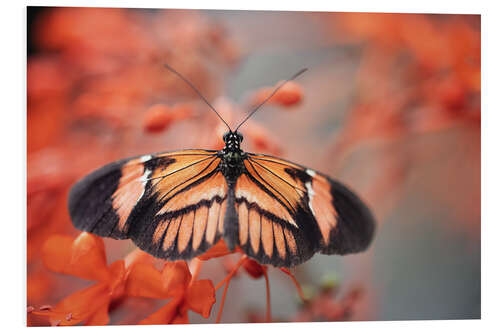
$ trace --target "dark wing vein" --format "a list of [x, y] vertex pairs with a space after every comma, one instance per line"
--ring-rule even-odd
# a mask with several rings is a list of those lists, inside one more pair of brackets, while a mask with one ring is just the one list
[[[169, 176], [185, 169], [193, 166], [200, 163], [205, 161], [211, 158], [215, 158], [214, 159], [216, 158], [211, 156], [193, 163], [176, 170], [169, 173], [168, 174], [152, 178], [148, 178], [145, 180], [149, 181], [150, 180], [161, 179], [165, 178]], [[211, 165], [211, 164], [212, 163], [208, 164]], [[203, 170], [205, 170], [204, 168]]]
[[143, 163], [145, 162], [140, 161], [140, 157], [151, 155], [151, 159], [149, 161], [160, 159], [163, 158], [167, 158], [173, 156], [208, 156], [210, 157], [217, 154], [215, 153], [218, 151], [208, 151], [211, 153], [182, 153], [176, 154], [175, 152], [169, 153], [155, 153], [137, 156], [138, 157], [130, 158], [136, 160], [133, 164], [138, 164]]
[[285, 166], [292, 167], [296, 165], [296, 166], [303, 167], [303, 166], [284, 160], [281, 162], [277, 160], [273, 160], [265, 158], [262, 157], [268, 157], [265, 155], [258, 155], [250, 153], [247, 154], [252, 158], [252, 159], [264, 161], [273, 163]]
[[[159, 199], [159, 203], [160, 202], [170, 193], [180, 186], [191, 180], [201, 174], [211, 166], [212, 164], [217, 158], [218, 157], [214, 157], [212, 161], [203, 169], [198, 173], [187, 179], [181, 183], [175, 186], [169, 191]], [[182, 191], [182, 189], [181, 189], [170, 198], [170, 199]], [[216, 172], [217, 172], [217, 170], [213, 170]], [[190, 165], [191, 166], [195, 164]]]
[[[170, 173], [169, 174], [151, 178], [147, 178], [143, 181], [148, 181], [157, 179], [161, 179], [165, 178], [169, 176], [185, 169], [193, 166], [197, 164], [205, 161], [211, 158], [215, 158], [211, 156], [193, 163], [174, 171]], [[134, 178], [136, 179], [130, 179], [127, 183], [122, 186], [122, 188], [126, 188], [132, 184], [134, 184], [134, 180], [135, 181], [139, 180], [139, 178]], [[180, 155], [175, 155], [178, 156]]]
[[[250, 160], [266, 170], [290, 186], [296, 190], [301, 191], [304, 195], [305, 191], [294, 185], [290, 183], [286, 180], [281, 177], [263, 165], [256, 161], [255, 160], [253, 157], [249, 157]], [[290, 167], [289, 165], [278, 163], [279, 164], [285, 165], [289, 167]]]
[[[251, 161], [250, 164], [251, 166], [255, 172], [260, 178], [263, 182], [277, 193], [293, 208], [294, 207], [285, 196], [278, 191], [270, 184], [264, 179], [262, 177], [255, 168], [252, 163]], [[255, 179], [252, 175], [249, 175], [252, 180], [262, 186], [264, 187], [266, 187], [262, 185], [259, 180]], [[272, 196], [279, 201], [281, 205], [288, 209], [279, 198], [277, 198], [272, 192], [271, 194]], [[296, 213], [294, 209], [291, 210], [293, 210], [292, 213]]]

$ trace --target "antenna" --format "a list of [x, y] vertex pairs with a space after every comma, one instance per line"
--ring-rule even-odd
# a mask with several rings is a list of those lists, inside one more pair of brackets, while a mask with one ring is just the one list
[[216, 110], [207, 100], [195, 86], [183, 76], [174, 69], [168, 65], [169, 64], [164, 63], [164, 67], [170, 71], [175, 74], [191, 87], [201, 98], [217, 115], [221, 120], [228, 128], [231, 133], [231, 128], [218, 112]]
[[293, 80], [303, 73], [308, 69], [307, 68], [302, 69], [287, 80], [283, 82], [275, 88], [273, 92], [263, 101], [254, 109], [250, 112], [247, 116], [236, 128], [234, 132], [238, 132], [237, 131], [241, 125], [247, 121], [259, 108], [263, 105], [283, 86], [288, 82]]

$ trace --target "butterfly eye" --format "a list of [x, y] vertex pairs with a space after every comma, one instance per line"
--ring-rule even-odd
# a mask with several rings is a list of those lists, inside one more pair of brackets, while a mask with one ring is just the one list
[[225, 142], [227, 142], [229, 134], [230, 134], [230, 132], [226, 132], [223, 136], [224, 143]]
[[236, 134], [237, 134], [239, 142], [241, 143], [243, 140], [243, 138], [242, 133], [241, 135], [238, 131]]

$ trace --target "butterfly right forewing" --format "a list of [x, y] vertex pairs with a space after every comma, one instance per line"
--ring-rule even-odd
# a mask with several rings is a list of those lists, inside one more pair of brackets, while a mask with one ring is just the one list
[[248, 255], [255, 258], [262, 263], [270, 263], [276, 266], [287, 266], [296, 265], [308, 259], [316, 252], [327, 254], [343, 254], [359, 252], [367, 248], [373, 237], [375, 226], [374, 219], [366, 205], [348, 188], [320, 173], [285, 160], [270, 156], [247, 153], [248, 157], [244, 162], [246, 171], [236, 182], [236, 204], [238, 212], [239, 238], [240, 245]]

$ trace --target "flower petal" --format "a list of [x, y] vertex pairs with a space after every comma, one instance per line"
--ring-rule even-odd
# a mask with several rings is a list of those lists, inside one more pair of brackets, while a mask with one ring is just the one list
[[167, 297], [166, 290], [163, 286], [163, 282], [162, 273], [153, 266], [149, 264], [141, 263], [136, 263], [131, 268], [129, 272], [125, 288], [125, 293], [130, 296], [156, 298], [163, 298]]
[[[110, 300], [109, 290], [105, 283], [100, 283], [76, 292], [65, 298], [61, 301], [52, 309], [47, 310], [33, 311], [32, 313], [37, 315], [49, 317], [51, 322], [53, 323], [57, 322], [59, 326], [68, 326], [75, 325], [93, 318], [96, 313], [100, 311], [108, 311], [108, 307]], [[101, 314], [99, 318], [103, 318]]]
[[47, 268], [55, 272], [72, 275], [89, 280], [94, 280], [105, 281], [109, 279], [109, 273], [106, 265], [106, 261], [103, 243], [101, 239], [88, 233], [84, 232], [74, 240], [70, 236], [57, 235], [50, 237], [44, 244], [42, 251], [43, 262]]
[[82, 267], [81, 273], [83, 274], [90, 273], [91, 276], [95, 276], [96, 280], [105, 281], [109, 279], [109, 275], [106, 262], [106, 257], [103, 239], [88, 232], [82, 232], [75, 240], [73, 243], [71, 263], [77, 267]]
[[125, 286], [126, 276], [125, 264], [124, 260], [118, 260], [109, 266], [109, 271], [111, 278], [109, 282], [109, 286], [111, 297], [117, 298], [123, 295]]
[[189, 324], [189, 321], [188, 316], [186, 311], [180, 311], [174, 318], [171, 322], [171, 324]]
[[214, 258], [227, 255], [232, 253], [235, 251], [230, 251], [225, 243], [223, 239], [219, 241], [213, 246], [204, 253], [201, 255], [196, 258], [198, 258], [205, 261]]
[[42, 271], [37, 271], [33, 273], [28, 274], [27, 279], [27, 295], [28, 303], [38, 303], [44, 300], [50, 292], [54, 285], [53, 279], [49, 278], [49, 273], [44, 270]]
[[[297, 82], [289, 81], [281, 87], [281, 89], [276, 92], [273, 97], [268, 100], [268, 104], [273, 104], [285, 107], [293, 106], [299, 103], [303, 100], [304, 93], [302, 88]], [[276, 87], [263, 87], [254, 93], [251, 99], [253, 105], [257, 105], [261, 103], [269, 97], [275, 88]]]
[[177, 261], [173, 262], [166, 262], [165, 266], [162, 272], [163, 287], [168, 293], [174, 292], [178, 289], [186, 289], [191, 280], [191, 274], [188, 267], [187, 263], [184, 261]]
[[150, 264], [154, 264], [155, 258], [151, 255], [145, 252], [138, 248], [136, 248], [128, 254], [127, 255], [124, 259], [125, 263], [125, 269], [129, 269], [134, 265], [138, 263]]
[[255, 279], [257, 279], [261, 277], [267, 269], [267, 267], [260, 264], [256, 261], [252, 259], [248, 258], [246, 259], [245, 259], [243, 263], [243, 267], [249, 275]]
[[71, 259], [71, 250], [73, 239], [69, 236], [55, 235], [47, 239], [43, 246], [42, 251], [42, 258], [45, 265], [49, 270], [60, 273], [69, 274], [67, 267]]
[[167, 129], [174, 121], [174, 117], [171, 109], [167, 106], [163, 104], [155, 104], [148, 109], [145, 114], [143, 122], [143, 127], [146, 132], [153, 133], [158, 133], [163, 131]]
[[109, 307], [110, 299], [108, 298], [107, 302], [98, 308], [96, 312], [91, 315], [86, 322], [85, 325], [89, 326], [106, 325], [109, 323]]
[[183, 296], [179, 296], [174, 298], [168, 303], [157, 311], [149, 316], [143, 320], [138, 323], [144, 325], [149, 325], [170, 324], [175, 319], [178, 314], [180, 305], [181, 305], [183, 300]]
[[187, 292], [186, 301], [188, 308], [206, 318], [210, 316], [211, 309], [215, 302], [215, 290], [211, 280], [197, 280], [190, 286]]

